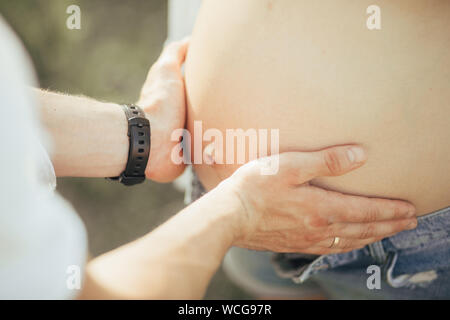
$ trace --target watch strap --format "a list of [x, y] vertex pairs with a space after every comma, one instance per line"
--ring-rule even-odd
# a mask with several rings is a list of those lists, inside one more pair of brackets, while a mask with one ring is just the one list
[[127, 164], [125, 169], [120, 176], [111, 178], [113, 180], [117, 180], [124, 185], [129, 186], [141, 183], [145, 181], [145, 172], [150, 154], [151, 142], [151, 130], [150, 123], [142, 109], [136, 105], [132, 104], [122, 105], [122, 106], [128, 122], [129, 151]]

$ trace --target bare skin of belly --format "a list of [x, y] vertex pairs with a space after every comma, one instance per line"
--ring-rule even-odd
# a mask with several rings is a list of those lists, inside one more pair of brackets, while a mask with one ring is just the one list
[[[303, 151], [318, 150], [328, 146], [353, 143], [362, 145], [367, 151], [369, 159], [365, 166], [345, 176], [315, 179], [313, 183], [326, 188], [346, 193], [408, 200], [416, 206], [418, 215], [423, 215], [450, 205], [450, 1], [425, 0], [376, 1], [381, 10], [381, 30], [368, 30], [366, 9], [373, 1], [326, 0], [320, 1], [286, 0], [279, 1], [259, 0], [206, 0], [197, 21], [186, 63], [186, 79], [188, 99], [188, 129], [192, 131], [194, 120], [202, 120], [203, 129], [216, 128], [223, 132], [231, 128], [280, 129], [280, 152], [298, 150]], [[234, 172], [241, 165], [195, 165], [195, 170], [205, 186], [210, 189]]]

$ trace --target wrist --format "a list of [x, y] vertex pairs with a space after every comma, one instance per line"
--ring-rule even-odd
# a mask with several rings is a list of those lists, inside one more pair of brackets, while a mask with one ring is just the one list
[[151, 131], [150, 124], [145, 114], [141, 108], [133, 104], [125, 104], [120, 106], [127, 120], [127, 135], [129, 142], [129, 147], [126, 165], [125, 169], [121, 172], [119, 176], [109, 177], [109, 179], [118, 181], [124, 185], [130, 186], [144, 182], [145, 178], [146, 178], [145, 173], [149, 157], [151, 142]]
[[105, 163], [111, 173], [102, 176], [117, 176], [124, 170], [127, 164], [129, 147], [129, 140], [127, 136], [128, 125], [127, 120], [120, 105], [113, 103], [104, 103], [104, 122], [109, 123], [111, 128], [108, 134], [112, 137], [111, 141], [115, 141], [116, 143], [110, 146], [111, 153]]
[[212, 200], [215, 208], [219, 203], [222, 207], [222, 211], [225, 217], [227, 224], [228, 232], [231, 236], [231, 246], [239, 242], [245, 235], [249, 217], [246, 207], [239, 193], [237, 186], [231, 178], [228, 178], [224, 180], [206, 195], [205, 197], [209, 194], [214, 195]]
[[165, 153], [164, 146], [164, 133], [163, 128], [160, 127], [161, 123], [158, 119], [158, 116], [147, 111], [145, 111], [145, 117], [149, 120], [151, 129], [151, 140], [150, 155], [147, 164], [145, 172], [147, 178], [151, 179], [158, 170], [161, 165], [162, 160]]
[[146, 177], [158, 182], [169, 182], [173, 180], [183, 173], [185, 167], [185, 163], [175, 163], [172, 158], [172, 153], [175, 148], [179, 148], [180, 141], [177, 139], [172, 139], [172, 134], [175, 132], [180, 132], [184, 125], [184, 120], [175, 122], [169, 117], [170, 113], [161, 109], [156, 105], [145, 108], [146, 116], [150, 123], [152, 131], [150, 157], [146, 169]]

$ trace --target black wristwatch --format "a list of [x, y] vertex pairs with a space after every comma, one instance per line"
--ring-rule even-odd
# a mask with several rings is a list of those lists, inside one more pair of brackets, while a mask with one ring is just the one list
[[109, 179], [118, 181], [126, 186], [130, 186], [141, 183], [145, 181], [145, 172], [149, 158], [151, 143], [151, 132], [150, 123], [142, 109], [137, 106], [132, 104], [122, 105], [124, 111], [128, 122], [129, 151], [127, 164], [125, 170], [117, 177], [113, 177]]

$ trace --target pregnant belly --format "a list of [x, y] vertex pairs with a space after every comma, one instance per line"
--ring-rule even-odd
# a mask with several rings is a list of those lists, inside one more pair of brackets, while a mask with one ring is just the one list
[[[366, 147], [369, 159], [365, 166], [345, 176], [315, 179], [314, 184], [347, 193], [408, 200], [415, 204], [420, 216], [450, 205], [450, 126], [450, 5], [445, 1], [432, 1], [434, 5], [421, 1], [379, 1], [383, 11], [382, 30], [369, 31], [366, 26], [366, 10], [371, 1], [261, 1], [212, 1], [204, 2], [193, 36], [186, 66], [186, 77], [188, 100], [188, 128], [193, 132], [194, 121], [202, 121], [203, 130], [216, 128], [225, 134], [226, 129], [279, 129], [280, 152], [296, 150], [308, 151], [341, 144], [356, 143]], [[209, 190], [235, 171], [240, 164], [195, 164], [195, 170], [204, 184]]]

